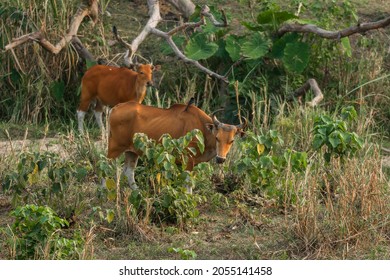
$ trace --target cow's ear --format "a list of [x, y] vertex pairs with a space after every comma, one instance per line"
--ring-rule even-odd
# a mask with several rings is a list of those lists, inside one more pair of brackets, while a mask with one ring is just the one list
[[215, 126], [213, 125], [215, 124], [210, 123], [206, 123], [205, 125], [208, 130], [212, 131]]
[[159, 71], [161, 69], [161, 65], [154, 65], [152, 70], [155, 71]]

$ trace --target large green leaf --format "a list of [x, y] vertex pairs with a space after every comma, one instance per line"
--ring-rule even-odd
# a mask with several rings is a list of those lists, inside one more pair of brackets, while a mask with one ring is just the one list
[[269, 11], [262, 12], [258, 14], [257, 18], [257, 22], [260, 24], [274, 24], [279, 25], [284, 22], [291, 19], [295, 19], [299, 17], [293, 14], [286, 11], [282, 11], [268, 10]]
[[208, 42], [207, 37], [203, 34], [198, 34], [191, 39], [187, 45], [185, 49], [185, 52], [188, 58], [195, 60], [206, 59], [212, 56], [218, 49], [218, 45], [212, 42]]
[[242, 54], [246, 57], [250, 58], [251, 59], [257, 59], [262, 57], [266, 54], [268, 53], [270, 45], [270, 41], [264, 37], [261, 33], [255, 33], [248, 41], [244, 42], [241, 48]]
[[277, 40], [273, 43], [272, 49], [270, 53], [270, 56], [273, 58], [280, 59], [282, 58], [284, 54], [284, 50], [286, 46], [286, 44], [291, 43], [297, 42], [299, 35], [296, 33], [288, 33], [281, 38]]
[[283, 62], [287, 70], [291, 72], [300, 73], [305, 69], [308, 64], [310, 55], [310, 48], [308, 44], [303, 42], [296, 42], [294, 43], [290, 43], [286, 44], [286, 46], [284, 50], [284, 55], [282, 59]]
[[228, 52], [230, 57], [233, 61], [237, 61], [240, 57], [241, 48], [240, 43], [237, 36], [231, 35], [227, 37], [225, 42], [226, 44], [225, 48], [227, 52]]

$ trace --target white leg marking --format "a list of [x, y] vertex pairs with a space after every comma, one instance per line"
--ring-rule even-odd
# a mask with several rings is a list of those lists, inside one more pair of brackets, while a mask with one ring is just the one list
[[95, 118], [99, 128], [102, 130], [103, 128], [102, 114], [104, 113], [100, 112], [94, 111]]
[[81, 134], [84, 134], [84, 130], [83, 125], [84, 119], [86, 112], [78, 110], [77, 111], [78, 125], [78, 129]]
[[135, 181], [134, 174], [134, 168], [129, 164], [125, 163], [125, 165], [123, 171], [123, 175], [127, 177], [129, 187], [134, 190], [138, 189], [138, 187]]
[[189, 174], [187, 174], [187, 176], [185, 180], [186, 183], [185, 183], [187, 191], [187, 193], [192, 195], [192, 182]]

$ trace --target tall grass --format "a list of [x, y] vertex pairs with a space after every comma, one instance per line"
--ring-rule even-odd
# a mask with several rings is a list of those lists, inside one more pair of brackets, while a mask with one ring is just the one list
[[[9, 51], [0, 53], [1, 64], [0, 69], [2, 83], [0, 83], [0, 119], [14, 123], [41, 123], [52, 119], [62, 120], [74, 117], [74, 112], [78, 99], [79, 76], [83, 73], [78, 55], [69, 43], [58, 55], [54, 55], [46, 50], [36, 43], [28, 42]], [[71, 20], [81, 2], [74, 0], [65, 2], [56, 0], [46, 1], [37, 0], [29, 1], [16, 1], [4, 0], [0, 5], [0, 35], [1, 33], [0, 44], [2, 48], [14, 38], [34, 32], [41, 31], [49, 41], [55, 44], [66, 34]], [[107, 48], [103, 35], [104, 29], [102, 22], [92, 29], [92, 25], [87, 21], [80, 26], [79, 33], [83, 38], [85, 44], [95, 43], [99, 47], [97, 55], [105, 55]]]

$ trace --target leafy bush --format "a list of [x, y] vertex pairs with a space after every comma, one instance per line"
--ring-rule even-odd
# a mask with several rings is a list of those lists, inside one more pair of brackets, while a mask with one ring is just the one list
[[251, 182], [250, 186], [250, 191], [256, 193], [264, 193], [272, 197], [277, 198], [281, 201], [284, 201], [284, 195], [286, 195], [286, 191], [279, 182], [281, 175], [289, 170], [292, 172], [299, 173], [305, 171], [307, 166], [307, 154], [304, 152], [299, 152], [283, 148], [283, 140], [278, 132], [274, 130], [270, 130], [265, 135], [256, 135], [252, 133], [248, 133], [248, 137], [239, 145], [242, 152], [242, 156], [233, 167], [234, 172], [240, 174], [246, 174]]
[[88, 175], [92, 168], [88, 162], [80, 162], [76, 163], [70, 160], [64, 160], [57, 154], [50, 152], [39, 153], [39, 152], [29, 153], [31, 152], [26, 152], [20, 155], [16, 171], [11, 170], [5, 174], [1, 184], [3, 189], [13, 194], [14, 202], [21, 198], [24, 200], [31, 200], [28, 190], [31, 186], [39, 186], [42, 188], [40, 194], [45, 201], [50, 198], [52, 194], [63, 197], [63, 193], [73, 181], [79, 182], [83, 182]]
[[61, 236], [61, 229], [65, 227], [69, 226], [69, 222], [57, 216], [55, 212], [50, 208], [46, 206], [40, 206], [28, 204], [17, 208], [11, 212], [11, 216], [15, 218], [15, 220], [10, 229], [9, 235], [13, 235], [13, 238], [8, 242], [12, 244], [12, 240], [15, 240], [15, 257], [18, 259], [30, 259], [35, 258], [47, 250], [49, 255], [56, 259], [71, 258], [77, 258], [82, 244], [82, 240], [80, 236], [74, 239], [68, 239]]
[[353, 121], [357, 116], [356, 110], [351, 106], [342, 109], [341, 114], [341, 118], [334, 119], [327, 115], [323, 114], [315, 118], [313, 133], [314, 135], [312, 146], [314, 150], [320, 150], [324, 145], [326, 148], [324, 157], [327, 162], [330, 162], [332, 156], [339, 157], [343, 160], [347, 156], [353, 156], [358, 150], [362, 148], [363, 140], [354, 132], [348, 131], [347, 121]]
[[[149, 215], [149, 207], [152, 206], [152, 220], [157, 221], [164, 221], [182, 224], [189, 220], [197, 217], [199, 213], [195, 206], [204, 198], [198, 195], [187, 193], [187, 186], [194, 183], [192, 174], [186, 170], [186, 168], [191, 156], [204, 151], [204, 142], [202, 133], [198, 130], [194, 130], [177, 139], [173, 139], [170, 135], [163, 135], [159, 143], [143, 134], [136, 134], [134, 137], [134, 146], [144, 154], [141, 158], [143, 162], [143, 166], [138, 167], [138, 174], [137, 179], [140, 190], [133, 191], [129, 197], [129, 201], [136, 209], [136, 215], [140, 214], [145, 216]], [[188, 146], [194, 141], [196, 141], [196, 148]]]

